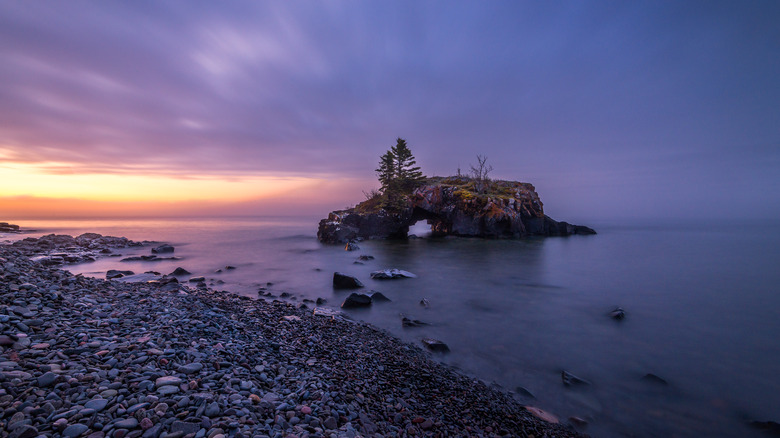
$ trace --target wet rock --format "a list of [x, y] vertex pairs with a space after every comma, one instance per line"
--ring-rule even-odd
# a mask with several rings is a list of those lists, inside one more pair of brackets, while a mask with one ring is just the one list
[[428, 349], [434, 352], [449, 352], [450, 350], [447, 344], [439, 340], [434, 339], [430, 338], [423, 338], [422, 342]]
[[578, 377], [564, 370], [561, 372], [562, 380], [565, 386], [588, 386], [591, 384], [588, 381]]
[[362, 262], [373, 260], [375, 259], [374, 256], [368, 255], [361, 255], [356, 259], [359, 261], [364, 261]]
[[373, 292], [370, 296], [373, 301], [378, 302], [388, 302], [393, 301], [380, 292]]
[[113, 270], [108, 270], [106, 274], [106, 279], [110, 280], [111, 279], [116, 279], [125, 276], [135, 275], [133, 271], [125, 270], [117, 270], [111, 269]]
[[350, 289], [361, 288], [365, 286], [356, 278], [339, 272], [335, 272], [333, 278], [333, 287], [339, 289]]
[[525, 409], [535, 417], [547, 422], [555, 424], [559, 423], [559, 419], [554, 415], [548, 412], [536, 407], [526, 406]]
[[668, 382], [664, 379], [656, 375], [651, 373], [646, 373], [642, 378], [643, 381], [654, 384], [659, 385], [667, 386]]
[[161, 254], [172, 253], [175, 251], [175, 247], [172, 246], [168, 244], [163, 244], [151, 250], [152, 254]]
[[612, 310], [609, 314], [610, 317], [616, 320], [623, 320], [626, 316], [625, 312], [622, 308], [618, 307], [616, 309]]
[[357, 244], [352, 242], [348, 242], [345, 247], [345, 250], [348, 251], [352, 251], [359, 250], [360, 248]]
[[424, 326], [428, 324], [419, 320], [414, 320], [406, 317], [402, 317], [402, 327], [414, 328], [415, 327], [420, 327]]
[[370, 296], [363, 294], [352, 293], [344, 301], [341, 306], [343, 308], [348, 308], [367, 307], [372, 304], [372, 299]]
[[384, 269], [386, 270], [375, 271], [370, 274], [372, 279], [389, 279], [412, 278], [416, 278], [417, 276], [410, 272], [398, 269]]
[[517, 386], [514, 391], [519, 395], [526, 398], [535, 399], [536, 397], [527, 389], [521, 386]]
[[191, 273], [185, 269], [180, 267], [177, 267], [173, 272], [168, 275], [176, 276], [180, 276], [191, 275]]

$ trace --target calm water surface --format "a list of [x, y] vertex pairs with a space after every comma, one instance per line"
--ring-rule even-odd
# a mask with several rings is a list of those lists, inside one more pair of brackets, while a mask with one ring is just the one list
[[[88, 231], [143, 240], [171, 242], [182, 260], [173, 262], [119, 262], [114, 257], [68, 268], [75, 273], [103, 277], [106, 270], [119, 267], [140, 273], [151, 269], [167, 274], [178, 266], [208, 278], [212, 287], [256, 297], [259, 287], [267, 287], [275, 296], [288, 291], [297, 300], [323, 298], [335, 309], [349, 293], [331, 289], [334, 270], [357, 276], [371, 289], [385, 293], [393, 302], [375, 304], [371, 309], [347, 311], [351, 318], [365, 320], [413, 343], [426, 336], [440, 339], [451, 346], [451, 354], [433, 356], [478, 378], [514, 390], [521, 385], [537, 398], [517, 396], [522, 402], [546, 409], [564, 419], [574, 415], [590, 421], [583, 430], [596, 436], [764, 436], [745, 425], [749, 419], [780, 421], [780, 289], [780, 235], [777, 223], [654, 224], [646, 227], [592, 222], [599, 235], [562, 238], [488, 241], [476, 239], [418, 239], [401, 242], [373, 241], [360, 243], [360, 251], [350, 252], [315, 241], [317, 217], [202, 220], [11, 221], [40, 231], [32, 236], [54, 232], [75, 235]], [[386, 281], [370, 280], [370, 271], [393, 267], [417, 273], [417, 279]], [[564, 388], [559, 375], [564, 369], [593, 383], [588, 388]], [[422, 328], [402, 329], [400, 313], [431, 324]], [[628, 312], [625, 321], [613, 321], [607, 314], [618, 305]], [[641, 380], [649, 372], [668, 380], [668, 387]], [[361, 253], [376, 257], [362, 265], [353, 263]], [[123, 255], [146, 254], [148, 250], [126, 250]], [[237, 266], [237, 270], [214, 273], [226, 265]], [[431, 304], [427, 309], [419, 304], [423, 298]]]

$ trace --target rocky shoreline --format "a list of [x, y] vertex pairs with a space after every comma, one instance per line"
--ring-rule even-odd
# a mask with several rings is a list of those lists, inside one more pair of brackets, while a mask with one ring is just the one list
[[431, 360], [430, 354], [372, 327], [323, 312], [314, 312], [304, 304], [250, 299], [239, 295], [169, 283], [127, 283], [76, 276], [50, 265], [31, 260], [31, 251], [8, 245], [0, 249], [0, 437], [177, 438], [414, 436], [503, 436], [566, 437], [579, 435], [568, 427], [537, 419], [547, 413], [524, 408], [508, 394]]

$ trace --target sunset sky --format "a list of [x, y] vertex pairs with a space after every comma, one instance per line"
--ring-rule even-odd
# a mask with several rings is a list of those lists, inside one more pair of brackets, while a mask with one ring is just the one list
[[399, 136], [406, 139], [426, 175], [449, 175], [474, 163], [476, 154], [488, 155], [493, 177], [534, 183], [549, 215], [562, 220], [609, 217], [779, 217], [780, 208], [780, 1], [458, 2], [446, 1], [204, 2], [196, 1], [70, 2], [8, 1], [0, 3], [0, 221], [5, 217], [154, 215], [320, 214], [361, 201], [365, 191], [378, 187], [374, 171], [380, 156]]

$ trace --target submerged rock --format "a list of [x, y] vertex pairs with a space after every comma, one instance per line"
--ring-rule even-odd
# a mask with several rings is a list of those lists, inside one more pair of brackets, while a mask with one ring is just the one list
[[333, 281], [333, 287], [339, 289], [352, 289], [361, 288], [365, 286], [355, 277], [339, 272], [334, 272]]
[[643, 375], [642, 380], [646, 382], [665, 386], [669, 383], [664, 379], [654, 374], [650, 373]]
[[113, 270], [108, 270], [106, 274], [106, 279], [116, 279], [121, 278], [125, 276], [131, 276], [136, 274], [132, 271], [126, 270], [122, 271], [118, 270], [114, 270], [112, 269]]
[[161, 254], [172, 253], [175, 251], [175, 247], [171, 245], [167, 244], [163, 244], [151, 250], [152, 254]]
[[414, 320], [406, 317], [402, 317], [402, 327], [420, 327], [424, 326], [428, 324], [419, 320]]
[[548, 412], [536, 407], [526, 406], [525, 409], [535, 417], [550, 423], [557, 424], [559, 423], [559, 419], [554, 415]]
[[430, 350], [436, 352], [449, 352], [450, 348], [442, 341], [431, 338], [423, 338], [422, 343]]
[[348, 242], [345, 247], [345, 250], [348, 251], [355, 251], [360, 249], [360, 248], [357, 244], [352, 242]]
[[622, 320], [626, 317], [625, 312], [622, 308], [618, 307], [617, 308], [610, 312], [609, 315], [612, 318], [616, 320]]
[[392, 300], [380, 292], [374, 292], [371, 294], [371, 298], [373, 301], [382, 302], [388, 302], [392, 301]]
[[412, 278], [416, 278], [417, 276], [410, 272], [398, 269], [384, 269], [386, 270], [375, 271], [370, 274], [372, 279], [389, 279]]
[[567, 386], [587, 386], [592, 385], [588, 381], [578, 377], [564, 370], [561, 373], [563, 383]]

